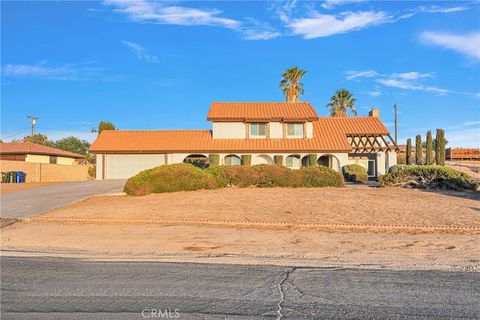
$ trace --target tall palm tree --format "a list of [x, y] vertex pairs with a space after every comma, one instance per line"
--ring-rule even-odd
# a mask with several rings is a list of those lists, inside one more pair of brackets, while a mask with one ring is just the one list
[[356, 101], [352, 94], [346, 89], [340, 89], [342, 90], [337, 90], [335, 95], [331, 97], [330, 102], [326, 105], [330, 109], [330, 113], [332, 117], [347, 117], [347, 109], [349, 109], [353, 115], [357, 114], [354, 106]]
[[285, 71], [282, 75], [282, 79], [279, 84], [279, 87], [282, 89], [287, 102], [296, 102], [299, 98], [299, 94], [304, 94], [304, 86], [302, 82], [300, 82], [302, 77], [306, 74], [307, 71], [294, 66]]

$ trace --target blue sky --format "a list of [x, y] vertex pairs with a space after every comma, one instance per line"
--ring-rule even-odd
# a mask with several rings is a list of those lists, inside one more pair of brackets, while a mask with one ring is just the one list
[[205, 118], [211, 101], [282, 101], [283, 97], [278, 85], [281, 73], [294, 64], [309, 71], [304, 78], [305, 94], [301, 99], [313, 103], [320, 115], [327, 115], [326, 103], [338, 88], [347, 88], [356, 95], [358, 115], [366, 115], [373, 106], [380, 109], [382, 119], [393, 133], [393, 104], [398, 103], [400, 141], [435, 128], [444, 128], [451, 146], [480, 146], [480, 3], [476, 1], [419, 1], [392, 2], [357, 1], [295, 2], [180, 1], [164, 2], [106, 0], [102, 2], [82, 1], [34, 2], [1, 2], [1, 136], [5, 141], [29, 134], [29, 113], [38, 116], [37, 132], [45, 133], [52, 139], [73, 135], [93, 141], [94, 137], [89, 131], [101, 120], [111, 120], [121, 129], [190, 129], [211, 128]]

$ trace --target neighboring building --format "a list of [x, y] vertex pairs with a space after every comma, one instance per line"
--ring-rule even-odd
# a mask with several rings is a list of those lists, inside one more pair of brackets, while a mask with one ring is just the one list
[[0, 143], [0, 160], [6, 160], [54, 164], [73, 165], [77, 162], [86, 159], [83, 155], [66, 151], [59, 149], [46, 146], [29, 142], [13, 142], [9, 143]]
[[396, 149], [388, 131], [379, 118], [377, 110], [372, 110], [369, 117], [319, 117], [310, 103], [304, 102], [289, 103], [283, 102], [213, 102], [207, 117], [212, 123], [212, 130], [157, 130], [153, 131], [117, 130], [102, 131], [89, 150], [97, 155], [97, 179], [114, 179], [131, 177], [139, 172], [159, 165], [197, 161], [201, 159], [207, 161], [209, 154], [219, 154], [221, 165], [241, 165], [242, 155], [251, 155], [252, 164], [273, 164], [276, 158], [282, 160], [282, 164], [291, 168], [299, 168], [303, 165], [308, 165], [309, 154], [317, 154], [318, 164], [327, 166], [339, 172], [345, 164], [356, 163], [364, 166], [372, 177], [383, 174], [392, 166], [396, 164]]

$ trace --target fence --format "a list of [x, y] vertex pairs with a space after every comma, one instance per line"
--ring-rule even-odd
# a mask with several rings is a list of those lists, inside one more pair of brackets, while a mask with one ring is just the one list
[[41, 182], [49, 182], [72, 181], [80, 181], [92, 179], [89, 175], [88, 172], [90, 165], [65, 165], [42, 163], [27, 162], [21, 161], [0, 160], [0, 164], [1, 172], [16, 171], [22, 171], [26, 173], [26, 183]]
[[480, 160], [480, 149], [478, 148], [448, 148], [446, 151], [446, 158], [450, 160]]

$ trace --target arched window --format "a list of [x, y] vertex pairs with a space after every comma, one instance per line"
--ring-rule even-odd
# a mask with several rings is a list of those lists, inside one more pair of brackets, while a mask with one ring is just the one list
[[209, 161], [207, 156], [193, 154], [186, 157], [183, 162], [185, 163], [189, 163], [199, 168], [204, 169], [208, 168], [209, 166]]
[[301, 167], [301, 163], [300, 156], [298, 155], [291, 155], [287, 157], [285, 161], [287, 167], [290, 168], [296, 169]]
[[224, 164], [227, 165], [241, 165], [241, 158], [239, 156], [233, 155], [226, 155], [224, 159]]

